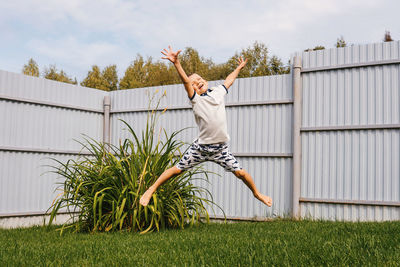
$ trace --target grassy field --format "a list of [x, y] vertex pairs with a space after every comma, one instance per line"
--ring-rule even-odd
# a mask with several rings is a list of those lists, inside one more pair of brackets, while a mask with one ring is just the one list
[[20, 265], [25, 266], [37, 265], [66, 266], [86, 266], [97, 265], [101, 266], [120, 265], [143, 266], [234, 266], [287, 265], [323, 265], [346, 266], [352, 265], [389, 266], [400, 266], [400, 222], [370, 223], [352, 223], [334, 222], [277, 220], [269, 222], [220, 224], [199, 225], [183, 230], [170, 230], [142, 235], [129, 233], [73, 234], [68, 232], [62, 236], [53, 229], [37, 227], [24, 229], [0, 230], [0, 266]]

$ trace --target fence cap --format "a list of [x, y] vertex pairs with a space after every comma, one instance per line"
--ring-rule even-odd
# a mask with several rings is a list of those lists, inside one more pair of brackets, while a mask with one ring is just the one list
[[103, 101], [104, 105], [106, 105], [110, 106], [111, 104], [111, 98], [108, 94], [107, 96], [104, 96], [104, 103]]
[[299, 56], [294, 56], [293, 61], [293, 68], [302, 68], [302, 66], [301, 57]]

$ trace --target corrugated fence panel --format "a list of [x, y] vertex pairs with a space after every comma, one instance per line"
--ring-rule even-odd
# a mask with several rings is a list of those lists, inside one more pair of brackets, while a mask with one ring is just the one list
[[[142, 137], [142, 131], [145, 131], [148, 113], [144, 110], [139, 112], [123, 113], [112, 114], [112, 144], [116, 145], [119, 144], [119, 140], [123, 141], [127, 138], [131, 139], [133, 136], [129, 133], [128, 128], [121, 120], [123, 120], [129, 124], [133, 129], [138, 137]], [[195, 127], [193, 115], [190, 109], [184, 109], [182, 110], [171, 110], [166, 112], [160, 116], [159, 122], [155, 128], [157, 136], [161, 133], [160, 139], [163, 140], [164, 133], [162, 129], [165, 129], [169, 136], [173, 132], [188, 127]], [[177, 136], [180, 141], [189, 143], [193, 141], [197, 132], [196, 128], [190, 128], [185, 130]]]
[[292, 153], [292, 134], [291, 130], [292, 124], [292, 105], [282, 104], [278, 105], [262, 105], [250, 106], [228, 107], [227, 110], [229, 121], [232, 121], [232, 126], [230, 129], [232, 150], [236, 152], [245, 153]]
[[72, 139], [84, 140], [82, 134], [85, 134], [97, 140], [102, 140], [102, 129], [103, 119], [102, 114], [76, 110], [55, 107], [51, 107], [34, 104], [17, 103], [10, 101], [0, 101], [1, 126], [0, 131], [0, 146], [24, 148], [57, 149], [57, 150], [80, 151], [81, 145]]
[[260, 77], [246, 78], [239, 79], [235, 82], [238, 84], [239, 89], [238, 91], [239, 95], [238, 101], [268, 101], [273, 100], [292, 99], [291, 75], [276, 75], [274, 76], [264, 76]]
[[378, 124], [394, 124], [400, 122], [399, 101], [399, 90], [400, 64], [389, 65], [338, 70], [307, 73], [303, 74], [303, 106], [302, 127], [330, 126]]
[[84, 141], [82, 133], [100, 141], [102, 140], [103, 111], [103, 98], [108, 93], [97, 90], [4, 71], [0, 71], [0, 122], [1, 126], [0, 131], [0, 159], [0, 214], [17, 213], [42, 212], [47, 210], [57, 193], [53, 192], [59, 180], [55, 174], [44, 173], [52, 169], [43, 165], [57, 166], [55, 162], [47, 158], [54, 158], [61, 161], [65, 161], [69, 158], [77, 158], [71, 154], [45, 153], [35, 153], [34, 150], [69, 152], [79, 152], [83, 146], [72, 139]]
[[[246, 157], [241, 156], [237, 157], [242, 167], [250, 173], [257, 186], [262, 193], [270, 195], [275, 202], [272, 209], [266, 207], [254, 198], [250, 190], [231, 173], [227, 173], [220, 167], [213, 163], [206, 163], [205, 168], [222, 176], [210, 176], [210, 184], [196, 181], [194, 182], [210, 190], [216, 204], [222, 207], [227, 216], [246, 218], [260, 217], [287, 216], [290, 210], [291, 184], [291, 172], [292, 158], [288, 157], [280, 158], [260, 156], [252, 157], [252, 153], [291, 153], [292, 149], [291, 141], [292, 103], [270, 105], [264, 104], [252, 105], [263, 101], [292, 100], [291, 81], [291, 75], [274, 76], [238, 79], [229, 90], [225, 99], [229, 134], [231, 138], [230, 145], [233, 153], [248, 153]], [[127, 121], [139, 135], [146, 125], [147, 112], [139, 109], [145, 109], [147, 105], [146, 91], [155, 92], [158, 88], [160, 96], [166, 90], [166, 96], [159, 108], [168, 106], [168, 110], [162, 115], [156, 129], [165, 128], [168, 134], [186, 127], [194, 127], [179, 134], [178, 139], [189, 144], [197, 137], [198, 131], [187, 95], [182, 85], [164, 86], [124, 90], [112, 92], [112, 122], [112, 143], [116, 145], [120, 140], [131, 137], [119, 119]], [[223, 83], [223, 81], [210, 81], [209, 86], [215, 86]], [[221, 216], [222, 212], [214, 207], [217, 216]], [[134, 111], [122, 113], [117, 111], [130, 109]], [[183, 109], [173, 109], [183, 107]]]
[[89, 88], [63, 83], [45, 79], [0, 70], [0, 96], [3, 95], [14, 97], [18, 97], [31, 100], [44, 101], [56, 103], [62, 105], [71, 105], [84, 108], [89, 108], [102, 110], [103, 98], [108, 93], [95, 89]]
[[62, 162], [66, 162], [69, 159], [77, 157], [69, 155], [34, 153], [18, 152], [0, 151], [0, 215], [11, 214], [30, 214], [38, 212], [44, 212], [50, 207], [53, 200], [61, 191], [55, 191], [63, 179], [55, 174], [48, 172], [53, 170], [45, 165], [57, 166], [59, 164], [49, 158], [57, 159]]
[[[311, 128], [315, 130], [302, 132], [302, 164], [301, 197], [313, 199], [380, 201], [400, 202], [400, 173], [399, 169], [400, 129], [338, 130], [318, 131], [318, 127], [396, 125], [400, 124], [400, 64], [366, 66], [302, 73], [303, 89], [303, 104], [302, 125], [303, 129]], [[390, 42], [302, 53], [303, 69], [389, 60], [395, 60], [400, 58], [399, 42]], [[400, 207], [326, 204], [318, 203], [302, 203], [302, 215], [317, 218], [345, 220], [398, 220], [400, 216]]]
[[[206, 163], [205, 168], [220, 175], [210, 177], [209, 183], [196, 181], [195, 184], [200, 185], [206, 188], [211, 192], [214, 202], [222, 208], [226, 216], [237, 218], [243, 218], [250, 219], [264, 217], [274, 217], [279, 216], [284, 217], [288, 217], [291, 209], [291, 173], [292, 159], [256, 157], [236, 157], [240, 163], [251, 175], [258, 189], [263, 193], [270, 196], [273, 200], [273, 205], [270, 209], [254, 198], [251, 192], [243, 182], [238, 179], [232, 174], [224, 171], [224, 169], [214, 163]], [[223, 216], [222, 211], [215, 206], [213, 208], [216, 216]], [[212, 208], [208, 207], [208, 211], [212, 214]]]
[[312, 68], [326, 66], [334, 66], [348, 64], [364, 63], [376, 61], [387, 60], [400, 59], [400, 44], [399, 40], [394, 42], [386, 42], [352, 46], [341, 48], [335, 48], [308, 52], [298, 53], [302, 58], [302, 68]]

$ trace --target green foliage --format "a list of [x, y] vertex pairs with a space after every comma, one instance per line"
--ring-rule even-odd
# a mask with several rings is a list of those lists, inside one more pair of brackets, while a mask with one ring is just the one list
[[118, 81], [117, 66], [115, 65], [111, 65], [106, 67], [105, 67], [102, 72], [102, 76], [104, 80], [105, 86], [107, 89], [107, 91], [113, 91], [118, 89]]
[[23, 74], [32, 76], [39, 77], [39, 68], [37, 63], [31, 58], [28, 62], [28, 63], [23, 66], [23, 68], [22, 72]]
[[96, 88], [102, 90], [106, 90], [106, 89], [103, 78], [102, 77], [100, 69], [97, 65], [93, 65], [92, 68], [92, 70], [88, 72], [87, 77], [81, 82], [81, 86], [89, 87], [92, 88]]
[[208, 174], [200, 166], [170, 179], [155, 192], [148, 206], [144, 207], [139, 204], [140, 197], [146, 190], [167, 169], [175, 165], [179, 159], [176, 155], [181, 155], [180, 150], [183, 144], [175, 139], [182, 130], [174, 132], [169, 136], [164, 129], [165, 141], [160, 140], [161, 130], [156, 134], [155, 127], [161, 112], [156, 112], [160, 99], [156, 108], [148, 111], [146, 128], [139, 139], [132, 127], [124, 121], [133, 139], [126, 139], [117, 146], [111, 145], [105, 145], [90, 138], [85, 138], [86, 143], [79, 142], [91, 152], [91, 156], [85, 156], [76, 161], [71, 159], [64, 163], [54, 159], [60, 165], [53, 167], [56, 173], [63, 177], [65, 181], [60, 185], [62, 192], [49, 209], [51, 216], [49, 224], [51, 224], [58, 211], [65, 209], [69, 211], [78, 213], [72, 220], [71, 225], [65, 224], [62, 229], [72, 227], [77, 231], [113, 231], [122, 230], [146, 232], [168, 228], [183, 227], [188, 221], [191, 225], [201, 221], [201, 217], [205, 217], [208, 222], [209, 216], [204, 204], [213, 202], [200, 196], [210, 194], [207, 190], [193, 185], [192, 181], [196, 179], [208, 181]]
[[336, 46], [336, 48], [342, 47], [346, 47], [347, 45], [347, 43], [345, 41], [343, 36], [341, 36], [341, 37], [337, 39]]
[[280, 59], [278, 57], [274, 56], [270, 58], [268, 49], [266, 45], [262, 43], [255, 41], [252, 46], [242, 50], [240, 53], [236, 53], [227, 63], [228, 67], [227, 72], [228, 74], [234, 70], [237, 66], [237, 58], [241, 57], [248, 59], [246, 66], [242, 69], [238, 76], [240, 78], [248, 77], [265, 76], [272, 75], [289, 73], [289, 68], [284, 66]]
[[269, 66], [271, 75], [288, 74], [290, 71], [290, 67], [288, 66], [284, 66], [282, 62], [278, 57], [274, 56], [272, 56], [269, 62]]
[[237, 66], [237, 58], [241, 56], [244, 58], [248, 59], [247, 65], [242, 70], [237, 77], [250, 77], [266, 75], [272, 75], [269, 67], [268, 58], [268, 49], [265, 44], [259, 43], [256, 41], [252, 46], [242, 50], [240, 53], [236, 53], [228, 62], [229, 67], [232, 72]]
[[168, 66], [162, 62], [158, 61], [154, 62], [150, 56], [147, 60], [144, 60], [142, 56], [138, 54], [136, 58], [127, 69], [124, 76], [120, 81], [120, 89], [125, 89], [146, 87], [150, 86], [165, 85], [179, 83], [180, 81], [173, 66]]
[[[234, 54], [227, 62], [219, 64], [214, 63], [211, 58], [205, 58], [201, 56], [197, 50], [191, 47], [186, 47], [179, 56], [183, 68], [188, 75], [195, 73], [199, 74], [207, 80], [224, 80], [237, 66], [237, 60], [240, 55], [248, 59], [247, 65], [239, 74], [239, 78], [269, 75], [273, 75], [289, 73], [289, 69], [288, 65], [284, 65], [280, 59], [276, 56], [270, 57], [268, 49], [266, 45], [256, 41], [252, 45]], [[97, 65], [93, 65], [91, 70], [80, 84], [83, 86], [107, 91], [111, 91], [119, 89], [126, 89], [175, 84], [182, 83], [173, 65], [161, 60], [154, 61], [152, 57], [145, 59], [138, 53], [136, 57], [126, 69], [123, 77], [119, 81], [116, 65], [110, 65], [101, 70]], [[77, 84], [76, 78], [74, 81], [69, 78], [64, 71], [58, 72], [54, 65], [45, 71], [45, 78], [63, 82]], [[38, 76], [39, 69], [33, 60], [24, 66], [23, 72], [29, 75]]]
[[110, 91], [117, 90], [118, 88], [118, 78], [116, 65], [112, 65], [105, 67], [102, 72], [99, 67], [97, 65], [93, 65], [92, 70], [88, 72], [87, 76], [81, 83], [81, 85], [87, 87], [94, 88], [106, 91]]
[[323, 50], [326, 48], [324, 46], [320, 45], [316, 46], [315, 47], [311, 49], [312, 48], [309, 48], [303, 51], [307, 52], [314, 51]]
[[[289, 73], [289, 67], [284, 65], [277, 56], [269, 57], [266, 45], [262, 43], [256, 42], [253, 45], [237, 53], [225, 63], [215, 64], [212, 60], [200, 56], [197, 50], [191, 47], [185, 48], [179, 56], [179, 59], [183, 68], [188, 75], [195, 73], [199, 74], [207, 80], [224, 80], [237, 66], [237, 60], [239, 56], [243, 56], [244, 58], [248, 58], [247, 66], [239, 73], [239, 77], [250, 77], [266, 75], [272, 75]], [[181, 81], [173, 65], [158, 61], [153, 61], [151, 57], [144, 61], [142, 56], [138, 54], [136, 58], [127, 69], [124, 76], [120, 82], [120, 89], [138, 88], [142, 87], [173, 84], [180, 83]]]
[[[120, 88], [122, 89], [137, 88], [162, 85], [175, 84], [180, 83], [181, 81], [172, 63], [168, 65], [164, 62], [160, 61], [155, 61], [150, 57], [145, 60], [139, 53], [136, 58], [127, 69], [124, 76], [120, 82]], [[189, 47], [185, 49], [179, 57], [182, 65], [188, 75], [196, 72], [205, 77], [207, 77], [209, 70], [209, 66], [213, 64], [210, 60], [206, 60], [200, 57], [198, 53], [195, 49]]]
[[188, 47], [180, 54], [179, 59], [183, 68], [187, 74], [188, 75], [192, 75], [190, 74], [196, 73], [203, 77], [208, 77], [210, 70], [211, 66], [214, 64], [211, 59], [205, 59], [204, 57], [200, 57], [198, 51], [191, 47]]
[[313, 50], [315, 51], [320, 50], [325, 50], [325, 47], [320, 45], [315, 47], [314, 48]]
[[77, 84], [76, 78], [75, 80], [73, 80], [62, 70], [58, 71], [55, 65], [50, 65], [50, 67], [44, 69], [44, 78], [51, 80], [68, 83], [71, 84]]
[[142, 56], [138, 55], [137, 56], [136, 58], [127, 69], [124, 76], [120, 81], [120, 88], [122, 89], [137, 88], [142, 87], [143, 84], [144, 86], [144, 81], [143, 77], [145, 76], [144, 67], [144, 61]]

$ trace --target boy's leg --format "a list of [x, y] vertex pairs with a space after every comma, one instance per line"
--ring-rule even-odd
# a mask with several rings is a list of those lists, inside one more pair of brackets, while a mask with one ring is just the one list
[[256, 198], [265, 204], [270, 207], [272, 206], [272, 199], [268, 196], [261, 194], [256, 187], [254, 182], [251, 176], [244, 170], [240, 166], [238, 162], [235, 158], [230, 151], [227, 142], [221, 146], [220, 150], [215, 153], [210, 159], [215, 162], [221, 166], [227, 171], [232, 172], [235, 176], [243, 181], [253, 193]]
[[253, 193], [254, 197], [256, 198], [265, 204], [270, 207], [272, 206], [272, 199], [268, 196], [261, 194], [256, 187], [254, 182], [252, 178], [249, 173], [248, 174], [245, 170], [241, 169], [241, 170], [232, 171], [235, 176], [243, 181]]
[[182, 171], [175, 166], [173, 167], [168, 169], [164, 171], [161, 175], [152, 186], [150, 186], [140, 199], [140, 204], [144, 206], [147, 206], [148, 202], [150, 201], [151, 197], [153, 194], [157, 189], [160, 186], [169, 179], [181, 173]]
[[146, 206], [150, 200], [152, 195], [157, 189], [160, 186], [169, 179], [205, 161], [205, 157], [201, 156], [201, 154], [198, 149], [197, 139], [186, 152], [182, 157], [177, 165], [164, 171], [161, 175], [152, 186], [150, 186], [146, 192], [142, 196], [140, 200], [140, 205]]

